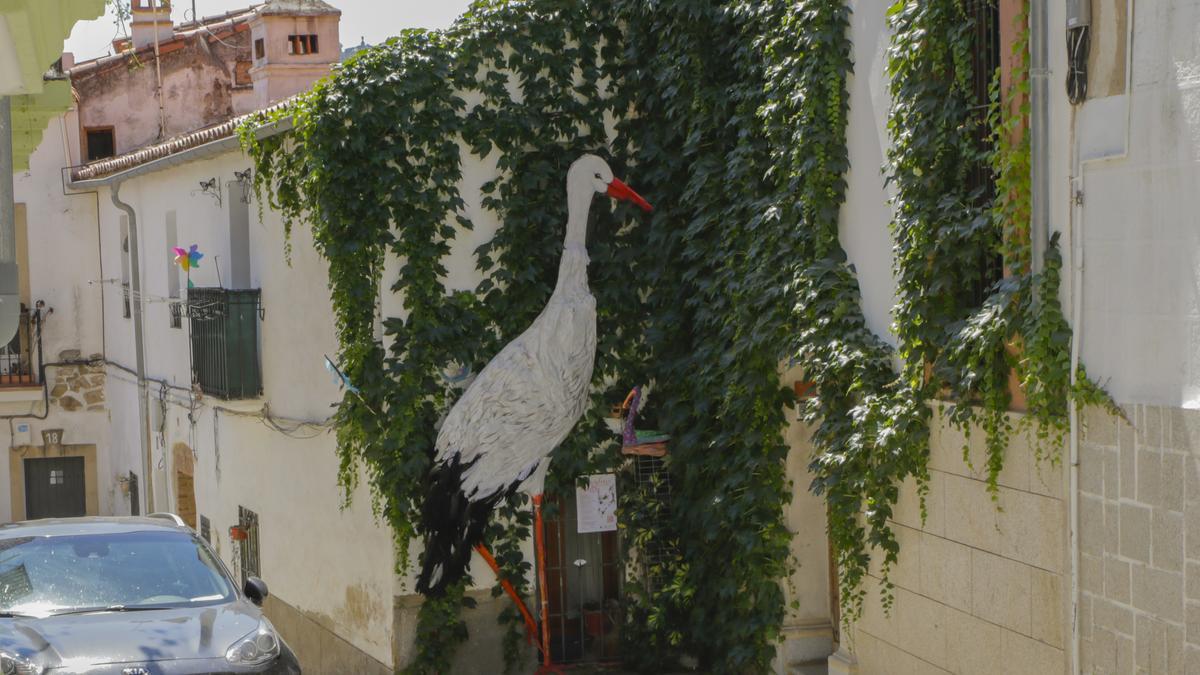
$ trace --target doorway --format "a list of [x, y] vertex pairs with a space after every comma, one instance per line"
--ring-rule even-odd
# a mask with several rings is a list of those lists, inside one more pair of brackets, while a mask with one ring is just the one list
[[545, 522], [546, 572], [550, 650], [554, 663], [606, 662], [619, 660], [619, 632], [622, 621], [621, 571], [617, 531], [579, 533], [576, 497], [573, 493], [547, 504], [558, 508], [548, 508]]
[[86, 515], [86, 493], [83, 457], [53, 457], [49, 458], [25, 458], [24, 463], [25, 485], [25, 519], [76, 517]]

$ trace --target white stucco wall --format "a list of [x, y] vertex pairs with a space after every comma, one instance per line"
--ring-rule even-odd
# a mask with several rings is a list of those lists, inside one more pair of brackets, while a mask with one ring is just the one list
[[[260, 224], [256, 204], [249, 204], [251, 287], [261, 288], [265, 319], [259, 323], [264, 395], [258, 400], [224, 402], [205, 396], [189, 422], [186, 390], [168, 390], [165, 434], [152, 433], [156, 510], [175, 510], [173, 449], [182, 442], [194, 452], [197, 511], [211, 520], [214, 543], [224, 560], [236, 570], [237, 553], [228, 536], [228, 527], [237, 523], [239, 504], [259, 515], [261, 573], [276, 596], [384, 664], [392, 664], [392, 609], [394, 560], [390, 530], [373, 517], [365, 476], [350, 506], [343, 511], [334, 435], [321, 430], [302, 429], [288, 435], [270, 428], [252, 414], [268, 403], [272, 415], [289, 420], [324, 421], [339, 394], [323, 365], [323, 355], [337, 352], [324, 263], [318, 258], [306, 228], [294, 232], [291, 266], [285, 262], [282, 226], [273, 211]], [[119, 193], [137, 211], [143, 293], [147, 376], [183, 388], [189, 383], [188, 322], [180, 329], [170, 328], [167, 302], [169, 250], [165, 226], [168, 211], [174, 211], [178, 246], [197, 244], [205, 256], [191, 278], [197, 287], [218, 285], [217, 265], [227, 288], [230, 274], [229, 193], [226, 183], [251, 163], [237, 150], [212, 159], [192, 162], [128, 180]], [[110, 377], [114, 445], [127, 450], [119, 456], [124, 469], [141, 473], [136, 387], [130, 374]], [[134, 364], [132, 320], [120, 318], [120, 285], [108, 284], [104, 293], [111, 308], [107, 334], [110, 360], [129, 366]], [[120, 217], [104, 187], [100, 199], [105, 268], [120, 270]], [[222, 185], [223, 203], [199, 191], [199, 182], [215, 176]], [[160, 384], [149, 384], [151, 408], [160, 408]]]
[[862, 296], [862, 305], [868, 328], [891, 345], [896, 342], [890, 330], [891, 309], [895, 302], [896, 285], [892, 264], [891, 212], [884, 187], [886, 154], [890, 142], [887, 135], [886, 122], [890, 101], [886, 83], [886, 51], [888, 40], [886, 21], [887, 4], [872, 0], [851, 0], [851, 37], [853, 48], [854, 73], [848, 82], [850, 112], [847, 129], [847, 148], [850, 160], [846, 198], [840, 211], [839, 237], [850, 261], [855, 267]]
[[[1080, 113], [1081, 151], [1084, 157], [1103, 155], [1102, 150], [1119, 151], [1128, 132], [1127, 156], [1087, 163], [1082, 170], [1083, 207], [1080, 227], [1084, 241], [1082, 353], [1090, 374], [1102, 380], [1118, 401], [1200, 408], [1200, 233], [1196, 216], [1200, 209], [1200, 45], [1194, 37], [1200, 29], [1200, 3], [1195, 0], [1161, 0], [1134, 3], [1131, 96], [1089, 101]], [[1102, 42], [1092, 49], [1106, 49]]]
[[[100, 287], [90, 282], [101, 277], [97, 244], [96, 198], [93, 194], [64, 195], [59, 170], [78, 156], [75, 114], [73, 110], [50, 120], [37, 150], [30, 157], [30, 169], [14, 176], [15, 201], [25, 207], [27, 232], [24, 265], [29, 281], [29, 302], [44, 301], [46, 313], [42, 335], [44, 362], [57, 362], [64, 350], [78, 350], [83, 358], [103, 351]], [[41, 389], [22, 392], [0, 392], [0, 415], [12, 417], [12, 433], [8, 424], [0, 424], [0, 447], [42, 442], [41, 432], [46, 429], [63, 429], [63, 443], [97, 445], [98, 474], [97, 485], [100, 513], [111, 513], [117, 502], [116, 489], [105, 468], [109, 455], [108, 411], [66, 411], [55, 405], [46, 410]], [[0, 500], [0, 523], [13, 519], [7, 488]], [[0, 485], [10, 485], [8, 457], [0, 461]], [[57, 368], [47, 367], [47, 378], [53, 382]]]

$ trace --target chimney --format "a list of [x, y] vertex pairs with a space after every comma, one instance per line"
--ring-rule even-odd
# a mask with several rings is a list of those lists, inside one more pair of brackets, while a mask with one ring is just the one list
[[322, 0], [270, 0], [258, 7], [250, 24], [253, 63], [250, 73], [254, 89], [256, 108], [263, 108], [282, 99], [310, 88], [315, 82], [329, 74], [331, 65], [338, 62], [341, 56], [339, 33], [340, 11]]
[[154, 45], [157, 27], [157, 38], [160, 43], [173, 38], [173, 26], [170, 14], [170, 0], [131, 0], [131, 36], [134, 50]]

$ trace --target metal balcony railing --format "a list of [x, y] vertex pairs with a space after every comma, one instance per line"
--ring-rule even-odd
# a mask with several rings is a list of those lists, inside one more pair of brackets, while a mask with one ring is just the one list
[[0, 348], [0, 388], [28, 387], [39, 384], [39, 365], [41, 361], [41, 334], [37, 327], [36, 315], [22, 305], [18, 330], [11, 340]]
[[187, 307], [193, 363], [193, 378], [204, 393], [224, 399], [241, 399], [258, 397], [262, 391], [258, 336], [258, 323], [261, 317], [260, 289], [193, 288], [188, 290]]

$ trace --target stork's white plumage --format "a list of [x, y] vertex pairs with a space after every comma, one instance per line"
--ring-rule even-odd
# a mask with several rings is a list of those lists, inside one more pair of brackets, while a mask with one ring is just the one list
[[557, 284], [545, 308], [527, 329], [498, 353], [474, 380], [443, 422], [436, 443], [436, 459], [423, 517], [426, 547], [418, 591], [434, 595], [464, 575], [472, 547], [481, 541], [483, 530], [494, 504], [517, 488], [536, 496], [541, 494], [552, 451], [564, 440], [587, 407], [596, 347], [596, 302], [588, 288], [585, 240], [590, 203], [597, 192], [632, 201], [648, 211], [651, 205], [617, 179], [603, 159], [586, 154], [573, 163], [567, 174], [568, 218]]

